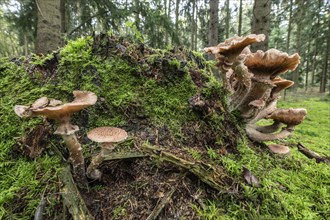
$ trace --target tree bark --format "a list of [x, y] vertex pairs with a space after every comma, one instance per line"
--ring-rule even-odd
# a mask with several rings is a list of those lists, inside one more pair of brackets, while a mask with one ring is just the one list
[[251, 48], [253, 50], [251, 51], [262, 50], [267, 50], [268, 48], [269, 37], [270, 27], [270, 19], [271, 5], [271, 1], [269, 0], [256, 0], [254, 1], [253, 10], [253, 15], [251, 28], [251, 32], [254, 34], [264, 34], [266, 37], [265, 41], [258, 43], [253, 44]]
[[[179, 14], [180, 0], [176, 0], [175, 9], [175, 34], [178, 35], [178, 39], [180, 39], [179, 32]], [[180, 42], [176, 42], [179, 44], [180, 44]], [[173, 42], [173, 37], [172, 40]]]
[[286, 46], [286, 50], [289, 54], [290, 44], [291, 37], [292, 21], [292, 12], [293, 0], [290, 0], [289, 7], [289, 18], [288, 22], [287, 37]]
[[[308, 87], [309, 73], [310, 69], [309, 71], [310, 67], [310, 61], [308, 57], [306, 60], [306, 71], [305, 75], [306, 73], [305, 78], [305, 91], [307, 91]], [[310, 52], [311, 41], [312, 40], [308, 41], [308, 48], [306, 53], [306, 57], [308, 56]]]
[[229, 38], [229, 29], [230, 17], [230, 13], [229, 0], [226, 0], [226, 20], [225, 18], [226, 24], [226, 32], [225, 34], [226, 38]]
[[[296, 22], [297, 27], [296, 34], [296, 40], [295, 51], [299, 54], [301, 54], [302, 38], [301, 40], [302, 30], [302, 24], [303, 14], [304, 2], [300, 0], [296, 0], [297, 6], [298, 6], [297, 10], [298, 10], [296, 17], [297, 23]], [[292, 81], [294, 81], [294, 84], [293, 89], [296, 90], [299, 86], [299, 70], [300, 68], [299, 65], [293, 73], [292, 77]]]
[[211, 0], [210, 3], [210, 9], [209, 20], [209, 24], [208, 45], [210, 46], [214, 46], [218, 44], [218, 24], [219, 20], [218, 16], [219, 10], [219, 0]]
[[35, 49], [36, 53], [41, 53], [46, 54], [58, 49], [63, 43], [61, 36], [62, 24], [61, 0], [36, 0], [38, 11], [37, 33], [36, 40], [36, 44]]
[[[326, 48], [324, 56], [323, 65], [322, 73], [320, 83], [320, 93], [324, 93], [326, 92], [326, 88], [328, 76], [329, 57], [330, 47], [330, 37], [328, 37], [326, 41]], [[330, 18], [329, 20], [329, 29], [330, 27]]]
[[192, 10], [191, 26], [191, 50], [194, 50], [194, 47], [195, 43], [194, 45], [195, 25], [195, 12], [196, 4], [196, 0], [194, 0], [192, 1], [193, 5], [192, 8], [193, 12]]
[[238, 36], [241, 36], [242, 32], [242, 18], [243, 6], [242, 4], [243, 0], [239, 0], [239, 12], [238, 27]]
[[139, 13], [140, 15], [139, 1], [137, 0], [134, 1], [135, 13], [135, 24], [136, 28], [140, 31], [140, 22]]

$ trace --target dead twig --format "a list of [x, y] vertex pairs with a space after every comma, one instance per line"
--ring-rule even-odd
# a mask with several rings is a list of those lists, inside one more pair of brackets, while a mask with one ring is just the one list
[[61, 177], [62, 180], [64, 185], [61, 191], [62, 199], [63, 197], [63, 202], [68, 209], [74, 220], [82, 220], [80, 219], [92, 220], [93, 218], [88, 209], [83, 199], [80, 194], [76, 185], [73, 179], [69, 166], [67, 166], [63, 168], [63, 169]]
[[190, 161], [180, 158], [170, 153], [163, 150], [156, 146], [152, 146], [144, 144], [141, 149], [151, 157], [160, 161], [163, 162], [163, 161], [171, 163], [187, 170], [199, 178], [203, 182], [215, 189], [221, 192], [225, 189], [225, 184], [222, 180], [228, 176], [224, 172], [209, 164], [204, 163], [200, 162]]
[[298, 150], [307, 157], [311, 159], [315, 159], [317, 163], [323, 162], [326, 163], [330, 163], [330, 157], [328, 156], [325, 157], [320, 155], [317, 153], [309, 149], [300, 143], [298, 143], [297, 146]]
[[143, 157], [147, 157], [148, 155], [142, 152], [129, 151], [125, 151], [115, 152], [111, 151], [107, 152], [105, 149], [104, 154], [104, 161], [114, 160], [123, 159], [136, 158]]
[[167, 204], [169, 203], [174, 192], [176, 191], [177, 187], [178, 186], [175, 186], [168, 192], [164, 195], [164, 197], [159, 199], [156, 206], [146, 220], [153, 220], [157, 219], [158, 216], [166, 205]]

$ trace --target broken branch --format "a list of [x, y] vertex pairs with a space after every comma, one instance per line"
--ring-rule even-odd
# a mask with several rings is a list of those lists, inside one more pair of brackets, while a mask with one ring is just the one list
[[298, 150], [307, 157], [311, 159], [315, 159], [317, 163], [323, 162], [326, 163], [330, 163], [330, 157], [326, 156], [328, 157], [323, 157], [321, 156], [317, 153], [309, 149], [300, 143], [298, 143], [297, 146]]

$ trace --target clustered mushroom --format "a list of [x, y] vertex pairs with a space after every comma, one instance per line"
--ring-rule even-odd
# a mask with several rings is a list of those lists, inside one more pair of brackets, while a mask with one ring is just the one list
[[126, 139], [128, 135], [126, 131], [122, 129], [114, 127], [99, 127], [92, 130], [87, 133], [87, 137], [91, 140], [100, 144], [101, 149], [98, 155], [93, 158], [90, 164], [87, 169], [87, 176], [92, 179], [100, 179], [102, 175], [101, 171], [97, 168], [103, 161], [107, 151], [108, 152], [114, 149], [114, 143], [120, 142]]
[[72, 114], [81, 110], [91, 105], [95, 104], [97, 100], [97, 96], [93, 92], [85, 91], [73, 91], [74, 99], [73, 101], [68, 103], [62, 104], [62, 102], [58, 100], [50, 100], [46, 97], [42, 97], [29, 106], [17, 105], [14, 108], [15, 113], [19, 116], [25, 118], [37, 116], [42, 116], [49, 119], [53, 119], [57, 122], [58, 126], [54, 134], [58, 134], [61, 135], [69, 151], [70, 155], [70, 160], [72, 164], [73, 168], [73, 174], [76, 181], [83, 186], [87, 186], [87, 180], [85, 176], [85, 164], [81, 146], [75, 134], [79, 129], [79, 127], [70, 123], [70, 119]]
[[[263, 41], [266, 37], [262, 34], [258, 35], [252, 34], [245, 37], [234, 37], [230, 38], [216, 46], [205, 48], [205, 52], [211, 53], [214, 55], [221, 73], [223, 84], [230, 94], [230, 99], [229, 103], [230, 111], [238, 110], [247, 124], [246, 129], [247, 134], [253, 141], [267, 141], [285, 138], [291, 134], [295, 126], [302, 122], [307, 113], [306, 109], [301, 108], [297, 109], [277, 109], [276, 105], [281, 91], [292, 86], [295, 83], [278, 76], [290, 70], [295, 70], [300, 61], [300, 56], [296, 53], [290, 56], [286, 53], [279, 51], [275, 49], [271, 49], [265, 52], [260, 50], [254, 53], [251, 52], [248, 46], [253, 43]], [[260, 126], [255, 124], [262, 119], [272, 119], [274, 124], [266, 126]], [[275, 147], [270, 147], [271, 151]]]

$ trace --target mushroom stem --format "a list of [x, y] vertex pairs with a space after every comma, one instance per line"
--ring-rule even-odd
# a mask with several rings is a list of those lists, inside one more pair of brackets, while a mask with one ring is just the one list
[[251, 139], [255, 141], [261, 142], [262, 141], [268, 141], [285, 138], [292, 134], [291, 133], [291, 132], [285, 129], [284, 129], [278, 133], [274, 133], [270, 134], [261, 133], [251, 126], [247, 126], [246, 129], [247, 134], [249, 137]]
[[82, 152], [82, 148], [80, 144], [77, 139], [76, 135], [72, 134], [68, 135], [63, 134], [61, 135], [64, 141], [68, 148], [70, 154], [70, 158], [73, 168], [73, 174], [74, 178], [77, 182], [79, 184], [84, 187], [88, 186], [87, 178], [86, 180], [85, 167], [84, 158]]
[[102, 175], [102, 173], [101, 171], [97, 169], [100, 164], [104, 161], [104, 149], [102, 148], [98, 155], [94, 157], [93, 158], [90, 164], [87, 169], [87, 176], [92, 179], [100, 179]]

